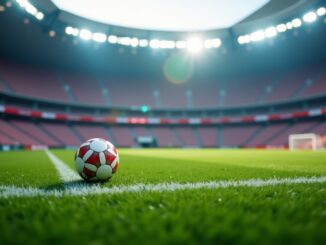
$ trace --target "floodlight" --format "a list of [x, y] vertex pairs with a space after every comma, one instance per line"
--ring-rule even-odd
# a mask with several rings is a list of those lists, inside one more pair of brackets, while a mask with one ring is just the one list
[[104, 33], [93, 33], [92, 38], [92, 40], [98, 42], [102, 43], [106, 41], [107, 37]]
[[28, 14], [36, 15], [37, 13], [37, 9], [32, 5], [28, 2], [26, 2], [25, 8], [26, 12], [30, 13]]
[[265, 35], [268, 39], [269, 38], [273, 37], [277, 35], [277, 31], [275, 27], [270, 27], [266, 29], [265, 30]]
[[209, 39], [205, 40], [204, 46], [206, 47], [204, 48], [218, 48], [221, 44], [221, 40], [217, 38], [215, 39]]
[[147, 47], [148, 45], [148, 40], [144, 39], [140, 39], [139, 42], [139, 46], [142, 47]]
[[281, 33], [286, 31], [287, 29], [286, 25], [284, 24], [280, 24], [276, 26], [277, 31]]
[[298, 18], [296, 18], [292, 20], [292, 24], [294, 28], [295, 27], [296, 28], [301, 26], [302, 25], [302, 21]]
[[92, 34], [89, 30], [85, 29], [81, 29], [79, 34], [80, 38], [84, 40], [90, 40], [92, 38]]
[[187, 40], [187, 48], [189, 52], [193, 54], [197, 54], [201, 52], [203, 48], [203, 40], [201, 38], [197, 37], [192, 37]]
[[160, 40], [159, 43], [159, 47], [163, 49], [171, 49], [175, 48], [176, 45], [174, 41], [168, 40]]
[[176, 41], [176, 48], [181, 49], [183, 49], [187, 47], [187, 45], [185, 41], [179, 40], [181, 41]]
[[152, 39], [150, 42], [150, 47], [154, 49], [155, 49], [159, 48], [160, 44], [159, 40], [155, 39]]
[[264, 39], [265, 38], [265, 34], [264, 31], [260, 30], [255, 32], [254, 32], [250, 34], [250, 40], [255, 42], [256, 41], [260, 41]]
[[308, 23], [314, 22], [317, 18], [316, 14], [313, 12], [309, 12], [307, 13], [303, 16], [303, 20]]
[[131, 41], [131, 46], [133, 47], [137, 47], [139, 44], [139, 40], [136, 38], [132, 38]]
[[131, 38], [129, 37], [119, 37], [117, 43], [123, 45], [127, 46], [131, 45]]
[[38, 20], [42, 20], [44, 18], [44, 14], [41, 12], [37, 12], [35, 16]]
[[326, 9], [324, 7], [320, 7], [316, 12], [318, 16], [322, 16], [326, 14]]
[[286, 25], [287, 29], [289, 30], [293, 28], [293, 26], [291, 22], [287, 22]]
[[118, 37], [114, 35], [110, 35], [108, 38], [108, 42], [113, 44], [117, 43], [118, 39]]

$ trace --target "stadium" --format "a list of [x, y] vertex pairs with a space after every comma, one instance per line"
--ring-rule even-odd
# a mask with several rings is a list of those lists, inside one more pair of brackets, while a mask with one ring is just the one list
[[[326, 2], [318, 0], [279, 0], [225, 1], [203, 0], [199, 1], [99, 0], [0, 0], [0, 211], [1, 244], [42, 244], [46, 243], [115, 244], [321, 244], [326, 243], [326, 10]], [[87, 180], [102, 180], [100, 169], [104, 163], [109, 172], [109, 181], [91, 182]], [[108, 154], [100, 150], [104, 141]]]

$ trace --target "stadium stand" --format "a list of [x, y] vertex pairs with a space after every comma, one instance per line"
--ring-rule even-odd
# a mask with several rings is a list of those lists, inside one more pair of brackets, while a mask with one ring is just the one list
[[179, 138], [182, 143], [183, 146], [188, 147], [198, 147], [199, 145], [195, 137], [193, 128], [189, 127], [177, 127], [175, 130], [176, 133], [178, 138]]
[[45, 99], [61, 101], [67, 102], [68, 98], [65, 93], [63, 88], [56, 78], [54, 72], [44, 69], [40, 69], [24, 65], [15, 65], [3, 62], [0, 62], [0, 76], [3, 82], [7, 84], [7, 86], [11, 91], [20, 95], [29, 96]]
[[173, 131], [168, 127], [153, 127], [152, 130], [154, 137], [156, 137], [158, 141], [158, 145], [161, 147], [180, 147], [181, 145]]
[[12, 93], [55, 101], [67, 102], [71, 101], [75, 103], [90, 104], [103, 106], [107, 105], [120, 106], [135, 106], [147, 105], [152, 107], [165, 108], [198, 108], [231, 107], [269, 103], [290, 101], [296, 98], [305, 98], [326, 93], [325, 76], [323, 67], [313, 68], [308, 68], [302, 71], [298, 70], [291, 71], [284, 74], [251, 76], [228, 80], [199, 83], [193, 80], [190, 84], [173, 84], [167, 81], [161, 81], [117, 80], [105, 78], [96, 78], [95, 76], [87, 74], [77, 74], [68, 72], [57, 74], [48, 70], [21, 65], [15, 65], [1, 61], [0, 66], [0, 76], [1, 80], [0, 87], [2, 91], [10, 89]]
[[203, 147], [217, 147], [218, 138], [217, 128], [215, 127], [201, 127], [203, 128], [198, 128], [198, 132], [202, 148]]

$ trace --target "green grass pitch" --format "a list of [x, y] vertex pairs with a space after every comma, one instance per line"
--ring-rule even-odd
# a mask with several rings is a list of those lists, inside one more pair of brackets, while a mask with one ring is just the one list
[[[54, 197], [56, 196], [20, 197], [10, 197], [0, 194], [0, 244], [183, 244], [326, 244], [326, 182], [321, 183], [274, 185], [255, 187], [234, 187], [211, 189], [193, 189], [162, 192], [152, 191], [129, 193]], [[319, 176], [326, 176], [326, 152], [297, 152], [254, 150], [238, 150], [156, 149], [143, 150], [137, 149], [121, 149], [120, 154], [120, 168], [110, 182], [103, 184], [103, 187], [134, 185], [140, 183], [147, 184], [170, 183], [194, 183], [207, 181], [288, 178]], [[0, 189], [5, 186], [28, 187], [46, 189], [64, 189], [63, 184], [54, 166], [43, 151], [0, 152]], [[73, 169], [74, 152], [67, 150], [52, 150], [54, 154]]]

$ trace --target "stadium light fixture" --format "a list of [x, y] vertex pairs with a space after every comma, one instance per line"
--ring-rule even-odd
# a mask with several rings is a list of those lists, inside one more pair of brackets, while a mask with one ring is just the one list
[[72, 26], [67, 26], [65, 29], [66, 34], [69, 35], [78, 36], [79, 32], [80, 31], [76, 28], [70, 27]]
[[117, 41], [118, 44], [126, 46], [130, 46], [131, 44], [131, 38], [129, 37], [119, 37]]
[[300, 27], [302, 25], [302, 21], [298, 18], [296, 18], [291, 21], [293, 22], [291, 22], [293, 27], [296, 28]]
[[265, 36], [268, 38], [275, 37], [277, 35], [277, 31], [275, 27], [269, 27], [265, 29]]
[[316, 13], [318, 16], [322, 16], [326, 14], [326, 9], [323, 7], [322, 7], [318, 8], [318, 10], [316, 12]]
[[237, 38], [239, 44], [246, 44], [251, 42], [250, 35], [241, 35], [243, 36], [239, 36], [238, 39]]
[[152, 39], [150, 42], [150, 47], [154, 49], [158, 49], [160, 45], [159, 40], [155, 39]]
[[283, 24], [280, 24], [276, 26], [276, 30], [280, 33], [285, 32], [287, 29], [286, 25], [282, 23]]
[[102, 43], [106, 41], [107, 37], [104, 33], [93, 33], [92, 36], [92, 40], [98, 42]]
[[38, 11], [38, 9], [27, 0], [16, 0], [17, 4], [22, 8], [28, 13], [32, 15], [39, 20], [42, 20], [44, 18], [44, 14], [42, 12]]
[[250, 40], [254, 42], [260, 41], [265, 39], [265, 35], [264, 31], [260, 30], [255, 32], [254, 32], [250, 34]]
[[293, 28], [292, 22], [287, 22], [286, 25], [287, 29], [290, 30]]
[[203, 48], [203, 40], [201, 38], [197, 37], [192, 37], [187, 40], [187, 46], [188, 52], [192, 53], [193, 54], [197, 54], [201, 52]]
[[176, 41], [176, 48], [179, 49], [185, 49], [187, 46], [186, 42], [181, 40], [180, 41]]
[[171, 49], [175, 48], [176, 44], [175, 41], [167, 40], [160, 40], [159, 43], [159, 48], [166, 49]]
[[314, 22], [317, 18], [316, 14], [313, 12], [309, 12], [307, 13], [303, 16], [303, 20], [308, 23]]
[[142, 47], [147, 47], [148, 45], [148, 40], [144, 39], [140, 39], [139, 42], [139, 46]]
[[86, 40], [86, 41], [91, 39], [92, 38], [92, 34], [89, 30], [85, 29], [84, 29], [80, 30], [80, 31], [79, 35], [81, 39]]
[[44, 16], [45, 15], [41, 12], [37, 12], [35, 16], [38, 20], [43, 20]]
[[109, 43], [116, 44], [118, 41], [118, 37], [114, 35], [109, 35], [108, 40]]
[[209, 48], [208, 49], [212, 48], [216, 48], [220, 47], [221, 43], [221, 40], [217, 38], [215, 39], [209, 39], [205, 40], [204, 44], [205, 48]]
[[131, 41], [130, 45], [133, 47], [137, 47], [139, 45], [139, 41], [138, 38], [132, 38]]

